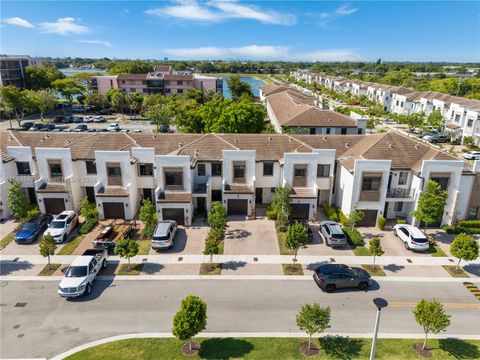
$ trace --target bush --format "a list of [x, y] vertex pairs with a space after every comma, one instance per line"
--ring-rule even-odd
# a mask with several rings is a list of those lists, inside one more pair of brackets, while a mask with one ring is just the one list
[[396, 222], [396, 224], [405, 224], [407, 223], [405, 219], [397, 219]]
[[364, 245], [364, 241], [362, 236], [358, 231], [358, 230], [354, 228], [345, 227], [343, 230], [350, 245], [357, 246], [362, 246]]
[[337, 209], [340, 223], [343, 225], [341, 226], [348, 227], [349, 225], [349, 218], [345, 215], [341, 209]]
[[326, 202], [325, 201], [322, 205], [323, 208], [325, 212], [325, 214], [328, 220], [338, 222], [339, 218], [338, 216], [337, 209], [331, 206]]
[[480, 220], [460, 220], [462, 221], [458, 221], [457, 225], [458, 227], [473, 228], [480, 228]]
[[383, 231], [385, 227], [386, 223], [387, 222], [385, 218], [380, 216], [379, 218], [378, 216], [377, 223], [377, 227], [381, 230]]
[[85, 222], [81, 225], [79, 230], [80, 234], [84, 235], [88, 233], [92, 230], [94, 229], [98, 222], [97, 219], [91, 218], [87, 218]]
[[270, 208], [268, 208], [266, 212], [266, 215], [269, 220], [276, 220], [277, 218], [277, 212], [274, 210]]

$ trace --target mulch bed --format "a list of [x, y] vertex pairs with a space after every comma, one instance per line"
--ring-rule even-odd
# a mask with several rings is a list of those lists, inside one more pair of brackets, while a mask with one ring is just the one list
[[199, 353], [200, 348], [200, 344], [195, 342], [192, 342], [191, 346], [192, 344], [191, 350], [188, 342], [184, 344], [181, 349], [182, 354], [192, 356], [190, 355], [195, 355]]
[[431, 350], [427, 349], [422, 349], [423, 344], [421, 343], [414, 343], [413, 346], [414, 351], [419, 355], [423, 357], [431, 357], [432, 355], [432, 354]]
[[308, 343], [309, 342], [305, 342], [301, 344], [300, 349], [302, 353], [306, 356], [314, 356], [318, 354], [319, 352], [319, 350], [316, 345], [312, 342], [311, 347], [309, 350]]

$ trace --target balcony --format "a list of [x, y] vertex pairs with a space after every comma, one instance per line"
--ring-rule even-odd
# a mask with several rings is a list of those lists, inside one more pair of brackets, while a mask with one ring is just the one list
[[387, 191], [386, 198], [403, 199], [413, 198], [415, 193], [412, 189], [408, 189], [398, 188], [396, 189], [390, 189]]

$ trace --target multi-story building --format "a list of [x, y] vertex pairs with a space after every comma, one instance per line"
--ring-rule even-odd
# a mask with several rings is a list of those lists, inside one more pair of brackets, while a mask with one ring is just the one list
[[415, 223], [411, 213], [415, 208], [426, 181], [433, 178], [449, 193], [441, 224], [451, 224], [459, 219], [480, 217], [480, 161], [472, 165], [449, 155], [429, 145], [394, 132], [369, 135], [296, 135], [266, 134], [153, 134], [101, 133], [36, 133], [9, 131], [1, 132], [0, 209], [2, 217], [9, 215], [6, 196], [10, 178], [19, 180], [30, 202], [37, 203], [42, 212], [57, 213], [65, 209], [78, 209], [81, 199], [87, 197], [96, 204], [101, 218], [134, 218], [139, 210], [141, 200], [147, 198], [155, 202], [158, 219], [173, 219], [188, 226], [194, 217], [207, 211], [213, 201], [221, 201], [229, 213], [254, 218], [258, 210], [270, 203], [277, 187], [288, 187], [292, 189], [292, 217], [299, 219], [314, 219], [318, 217], [321, 204], [325, 202], [338, 206], [348, 215], [355, 206], [366, 214], [360, 225], [374, 226], [379, 215], [388, 219], [403, 218]]
[[14, 85], [19, 88], [25, 87], [25, 68], [28, 66], [34, 66], [38, 67], [42, 65], [42, 61], [38, 59], [25, 55], [0, 55], [0, 86]]

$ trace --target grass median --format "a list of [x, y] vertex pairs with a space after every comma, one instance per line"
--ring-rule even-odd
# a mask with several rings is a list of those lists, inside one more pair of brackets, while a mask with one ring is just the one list
[[71, 255], [80, 244], [83, 240], [86, 237], [83, 235], [79, 235], [75, 237], [75, 238], [68, 242], [63, 245], [56, 255]]
[[11, 241], [13, 241], [15, 233], [13, 232], [10, 233], [0, 240], [0, 250], [4, 249], [5, 247], [9, 245]]

